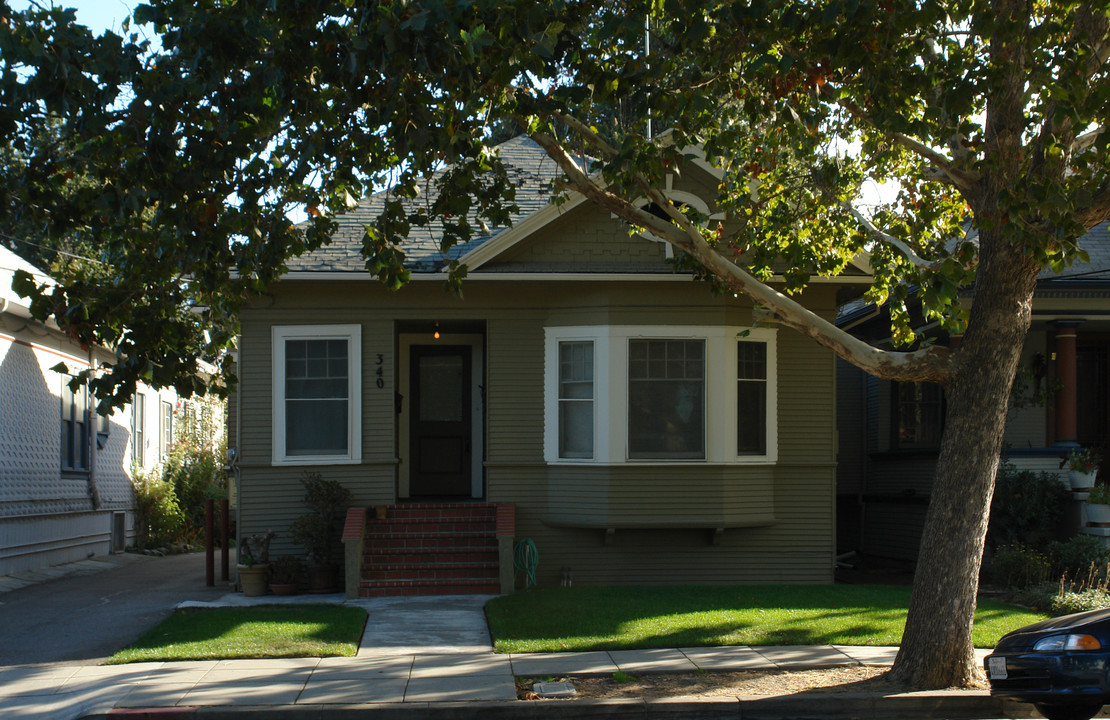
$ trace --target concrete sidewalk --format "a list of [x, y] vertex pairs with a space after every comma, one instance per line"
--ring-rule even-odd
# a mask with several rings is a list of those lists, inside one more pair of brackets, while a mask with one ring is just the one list
[[[736, 647], [509, 655], [493, 654], [483, 610], [487, 595], [425, 598], [386, 598], [348, 602], [367, 609], [370, 617], [356, 657], [154, 663], [113, 666], [46, 665], [0, 668], [0, 717], [45, 720], [128, 717], [267, 718], [338, 718], [401, 713], [413, 718], [441, 713], [454, 719], [551, 715], [561, 717], [738, 717], [742, 716], [990, 718], [1032, 716], [1030, 706], [1002, 702], [981, 691], [870, 695], [800, 693], [791, 696], [655, 701], [603, 701], [573, 700], [517, 701], [514, 677], [558, 677], [587, 674], [609, 675], [619, 670], [634, 674], [818, 668], [845, 665], [885, 665], [892, 662], [896, 648], [850, 647]], [[279, 602], [345, 602], [341, 595], [248, 599], [232, 593], [213, 603], [191, 603], [187, 605], [236, 605]]]

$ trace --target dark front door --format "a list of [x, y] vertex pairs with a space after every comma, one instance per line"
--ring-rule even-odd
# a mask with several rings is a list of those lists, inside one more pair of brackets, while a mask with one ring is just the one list
[[410, 437], [410, 494], [414, 497], [445, 496], [471, 496], [472, 427], [471, 418], [471, 346], [410, 346], [412, 395]]
[[1105, 345], [1078, 347], [1077, 361], [1077, 440], [1081, 446], [1096, 449], [1105, 456], [1107, 450], [1110, 431], [1108, 420], [1110, 413], [1110, 390], [1108, 382], [1108, 349]]

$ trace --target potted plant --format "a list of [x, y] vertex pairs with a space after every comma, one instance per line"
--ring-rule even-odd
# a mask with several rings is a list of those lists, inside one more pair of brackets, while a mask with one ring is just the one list
[[298, 556], [286, 555], [276, 559], [272, 565], [269, 586], [274, 595], [282, 596], [295, 594], [299, 588], [301, 579], [304, 569], [304, 564]]
[[237, 568], [239, 583], [244, 595], [248, 597], [257, 597], [265, 595], [267, 590], [267, 582], [270, 570], [269, 557], [269, 548], [270, 542], [276, 533], [270, 530], [265, 533], [256, 533], [243, 540], [240, 549], [239, 561]]
[[1069, 454], [1061, 463], [1061, 467], [1067, 467], [1070, 482], [1073, 490], [1084, 490], [1093, 486], [1097, 475], [1100, 459], [1099, 454], [1089, 449], [1081, 448], [1076, 450], [1072, 450]]
[[351, 492], [337, 481], [324, 479], [320, 473], [306, 471], [301, 480], [305, 488], [304, 502], [310, 511], [295, 520], [290, 529], [294, 539], [305, 547], [308, 564], [309, 591], [314, 592], [328, 592], [334, 588], [335, 568], [333, 560], [333, 549], [338, 545], [343, 513], [351, 501]]
[[1096, 484], [1090, 491], [1088, 497], [1085, 502], [1086, 508], [1086, 518], [1089, 523], [1110, 523], [1110, 487], [1104, 484]]

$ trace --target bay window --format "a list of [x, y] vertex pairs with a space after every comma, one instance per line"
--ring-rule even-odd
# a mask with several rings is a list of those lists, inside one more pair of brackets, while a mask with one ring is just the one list
[[777, 460], [776, 383], [776, 330], [769, 328], [746, 329], [732, 326], [581, 326], [546, 328], [544, 456], [548, 463], [769, 463]]

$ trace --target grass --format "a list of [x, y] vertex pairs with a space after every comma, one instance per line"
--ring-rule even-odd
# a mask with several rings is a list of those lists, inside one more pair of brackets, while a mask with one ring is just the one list
[[355, 607], [319, 604], [267, 605], [237, 608], [180, 609], [166, 620], [145, 634], [133, 645], [115, 654], [107, 663], [114, 664], [135, 662], [251, 658], [355, 656], [367, 615], [364, 610]]
[[[510, 653], [736, 645], [899, 645], [910, 595], [910, 587], [869, 585], [581, 587], [532, 590], [492, 599], [485, 609], [497, 652]], [[980, 600], [972, 638], [977, 647], [993, 647], [1001, 636], [1011, 630], [1049, 616], [992, 600]]]

